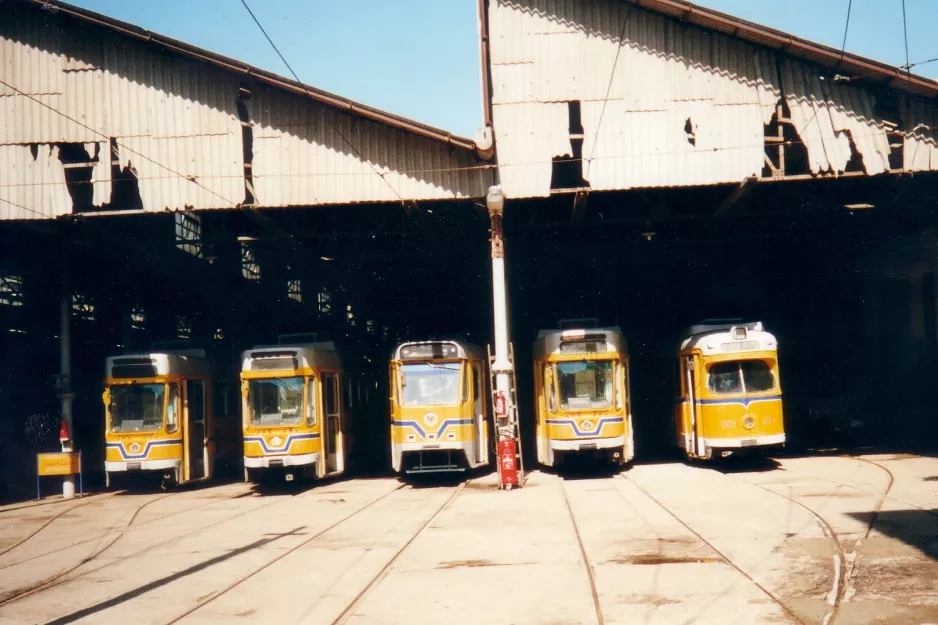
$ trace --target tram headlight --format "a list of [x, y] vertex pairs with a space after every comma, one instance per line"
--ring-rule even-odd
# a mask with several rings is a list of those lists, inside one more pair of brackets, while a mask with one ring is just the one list
[[748, 415], [742, 420], [742, 424], [745, 429], [750, 430], [755, 427], [755, 419], [750, 415]]

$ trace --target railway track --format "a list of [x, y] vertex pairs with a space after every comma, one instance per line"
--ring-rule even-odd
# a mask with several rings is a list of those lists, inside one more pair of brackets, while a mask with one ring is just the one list
[[[138, 506], [128, 521], [113, 539], [92, 555], [80, 561], [76, 564], [24, 590], [14, 591], [12, 595], [0, 600], [0, 607], [13, 603], [35, 593], [55, 585], [54, 583], [78, 568], [102, 554], [113, 545], [130, 529], [140, 512], [148, 506], [156, 502], [171, 496], [177, 493], [169, 493], [149, 500]], [[29, 537], [35, 536], [39, 532], [37, 531]], [[54, 518], [59, 518], [63, 515], [58, 515]]]
[[[134, 558], [144, 553], [179, 540], [205, 531], [232, 520], [267, 509], [278, 504], [291, 501], [292, 497], [271, 502], [249, 510], [243, 511], [207, 525], [201, 526], [183, 534], [174, 536], [160, 542], [150, 544], [141, 549], [93, 568], [89, 568], [76, 575], [69, 577], [71, 573], [101, 557], [104, 553], [115, 545], [131, 529], [142, 525], [133, 526], [133, 521], [144, 507], [157, 500], [151, 500], [136, 510], [130, 521], [113, 539], [98, 550], [67, 569], [28, 587], [0, 601], [0, 607], [20, 601], [29, 597], [52, 589], [98, 571], [108, 566]], [[223, 502], [242, 497], [243, 493], [229, 497], [211, 502], [211, 504]], [[146, 522], [153, 522], [187, 512], [192, 509], [182, 511]], [[173, 495], [181, 493], [172, 493], [156, 499], [158, 500]], [[315, 488], [300, 494], [315, 493]]]
[[404, 552], [455, 499], [469, 481], [465, 481], [456, 486], [440, 507], [436, 510], [411, 538], [406, 541], [394, 554], [382, 568], [363, 589], [359, 592], [339, 615], [332, 621], [332, 625], [341, 625], [347, 622], [354, 614], [355, 609], [362, 605], [367, 598], [386, 576], [393, 565]]
[[823, 625], [834, 625], [847, 589], [847, 577], [848, 557], [843, 545], [832, 525], [816, 511], [796, 499], [775, 491], [759, 484], [747, 482], [753, 486], [784, 499], [798, 506], [810, 514], [817, 522], [827, 538], [831, 539], [836, 551], [834, 573], [834, 586], [828, 597], [829, 608], [822, 621]]
[[835, 584], [829, 599], [830, 608], [822, 621], [823, 625], [834, 625], [838, 617], [840, 608], [846, 597], [850, 585], [857, 575], [863, 541], [868, 539], [874, 528], [878, 517], [886, 500], [891, 499], [933, 514], [938, 515], [934, 512], [896, 498], [888, 496], [895, 482], [895, 477], [888, 468], [874, 461], [853, 456], [842, 456], [873, 465], [884, 471], [888, 477], [886, 487], [880, 492], [870, 490], [815, 475], [807, 474], [782, 467], [782, 470], [878, 496], [871, 516], [863, 535], [853, 546], [852, 551], [848, 552], [833, 526], [818, 512], [795, 498], [757, 483], [740, 480], [782, 498], [798, 506], [813, 516], [822, 528], [825, 534], [834, 543], [837, 554], [834, 574]]
[[591, 592], [596, 618], [598, 625], [605, 625], [605, 620], [601, 605], [593, 568], [588, 556], [567, 492], [565, 481], [561, 479], [561, 489], [566, 507], [570, 517], [573, 528], [579, 547], [581, 555], [587, 574]]
[[[0, 571], [54, 554], [71, 549], [77, 546], [94, 542], [105, 538], [113, 531], [109, 529], [105, 533], [94, 536], [90, 538], [74, 542], [64, 547], [49, 551], [0, 566]], [[226, 497], [206, 502], [199, 505], [163, 515], [135, 525], [134, 529], [154, 523], [218, 503], [242, 497], [251, 493], [241, 493], [230, 497]], [[3, 555], [14, 548], [11, 548], [0, 554]], [[13, 546], [15, 547], [25, 542], [25, 540]], [[184, 494], [182, 493], [169, 493], [172, 494]]]
[[786, 614], [794, 621], [802, 625], [812, 625], [801, 617], [777, 595], [732, 560], [729, 555], [699, 533], [687, 522], [635, 481], [624, 475], [620, 475], [620, 478], [626, 480], [674, 519], [722, 559], [726, 563], [754, 585], [766, 596], [770, 599]]
[[[225, 586], [200, 600], [192, 607], [168, 622], [167, 625], [175, 624], [234, 590], [283, 559], [319, 539], [332, 530], [360, 514], [406, 486], [400, 483], [397, 487], [385, 493], [313, 534], [299, 543]], [[465, 485], [465, 482], [457, 486], [442, 504], [406, 543], [402, 545], [374, 577], [352, 600], [332, 623], [343, 623], [384, 578], [393, 564], [407, 548], [448, 506]]]
[[[14, 544], [0, 551], [0, 557], [19, 547], [40, 533], [54, 522], [63, 516], [80, 508], [100, 500], [100, 498], [94, 500], [82, 501], [63, 510], [55, 514], [33, 531]], [[32, 506], [24, 506], [3, 512], [11, 512], [15, 510], [30, 509], [28, 508], [39, 507], [44, 504], [39, 504]], [[63, 502], [54, 502], [58, 504]]]

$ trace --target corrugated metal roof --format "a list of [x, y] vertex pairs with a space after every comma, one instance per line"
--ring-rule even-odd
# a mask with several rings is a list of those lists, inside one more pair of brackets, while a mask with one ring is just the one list
[[68, 16], [87, 24], [95, 24], [125, 37], [130, 37], [150, 45], [170, 50], [193, 60], [205, 62], [225, 70], [234, 70], [238, 75], [271, 85], [303, 96], [336, 109], [356, 115], [457, 147], [469, 150], [476, 150], [478, 146], [470, 139], [461, 137], [440, 129], [368, 106], [290, 79], [242, 62], [142, 28], [138, 26], [56, 0], [18, 0], [38, 11], [46, 11]]
[[[35, 219], [52, 218], [70, 213], [72, 201], [66, 185], [65, 174], [58, 157], [59, 148], [49, 145], [36, 146], [33, 150], [30, 146], [14, 145], [0, 145], [0, 171], [3, 175], [0, 179], [0, 196], [7, 202], [0, 202], [0, 220], [17, 219]], [[22, 181], [21, 184], [9, 185], [10, 180]]]
[[[13, 210], [5, 203], [5, 219], [51, 217], [71, 213], [69, 198], [57, 187], [65, 182], [57, 147], [29, 168], [22, 166], [30, 145], [47, 144], [85, 144], [93, 166], [94, 208], [111, 202], [111, 141], [116, 141], [119, 165], [136, 174], [142, 207], [149, 211], [230, 208], [245, 201], [244, 130], [237, 106], [243, 81], [255, 88], [254, 99], [246, 102], [255, 116], [250, 121], [254, 151], [253, 176], [258, 206], [280, 206], [476, 197], [484, 195], [489, 177], [467, 140], [370, 109], [366, 116], [355, 103], [328, 100], [333, 96], [264, 80], [250, 67], [247, 76], [213, 56], [208, 61], [190, 50], [183, 55], [167, 53], [141, 36], [129, 38], [98, 29], [72, 28], [71, 17], [100, 24], [103, 19], [66, 5], [53, 15], [37, 11], [31, 3], [0, 3], [0, 80], [16, 88], [0, 87], [0, 146], [16, 146], [5, 155], [19, 167], [2, 171], [0, 197], [35, 211]], [[103, 24], [123, 35], [128, 25]], [[35, 185], [51, 185], [48, 191], [37, 190]], [[57, 166], [59, 178], [49, 178]]]
[[[791, 120], [806, 149], [813, 174], [843, 172], [855, 146], [869, 175], [889, 170], [889, 126], [876, 116], [875, 93], [862, 87], [824, 82], [820, 68], [734, 36], [690, 26], [658, 11], [660, 5], [694, 7], [686, 3], [658, 0], [642, 2], [656, 11], [640, 8], [630, 0], [488, 0], [488, 17], [494, 128], [502, 184], [510, 197], [541, 197], [550, 194], [551, 158], [570, 153], [567, 102], [579, 102], [583, 129], [583, 177], [594, 190], [735, 183], [764, 172], [765, 130], [783, 99], [791, 110]], [[740, 32], [753, 32], [754, 25], [741, 22]]]
[[401, 197], [409, 199], [449, 199], [484, 196], [491, 174], [478, 168], [479, 163], [471, 153], [459, 150], [451, 152], [430, 139], [414, 136], [391, 127], [366, 120], [358, 120], [331, 110], [311, 107], [303, 99], [271, 89], [265, 89], [255, 95], [249, 106], [254, 132], [253, 181], [258, 204], [266, 206], [396, 201]]

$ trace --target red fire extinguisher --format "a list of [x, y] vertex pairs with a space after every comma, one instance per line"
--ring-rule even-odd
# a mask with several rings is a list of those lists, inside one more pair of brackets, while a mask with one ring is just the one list
[[501, 487], [509, 487], [518, 485], [518, 471], [516, 461], [516, 448], [515, 439], [506, 437], [498, 440], [498, 458], [500, 469]]

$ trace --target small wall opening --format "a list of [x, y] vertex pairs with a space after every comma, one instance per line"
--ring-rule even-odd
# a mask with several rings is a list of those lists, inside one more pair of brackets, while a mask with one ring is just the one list
[[581, 105], [579, 101], [568, 102], [569, 125], [568, 129], [571, 146], [571, 154], [552, 157], [553, 166], [551, 180], [551, 189], [567, 189], [589, 187], [589, 183], [583, 178], [584, 170], [583, 145], [585, 136], [582, 124]]
[[253, 185], [253, 129], [248, 108], [248, 103], [253, 96], [250, 86], [243, 82], [240, 87], [237, 102], [237, 109], [242, 130], [243, 160], [244, 166], [245, 194], [243, 204], [252, 205], [256, 203], [256, 198]]
[[784, 97], [777, 102], [776, 112], [765, 126], [765, 152], [767, 160], [763, 168], [763, 177], [780, 177], [811, 173], [807, 149], [791, 122], [791, 111]]
[[688, 143], [692, 146], [696, 147], [696, 137], [693, 123], [690, 117], [685, 122], [684, 130]]
[[128, 158], [126, 166], [122, 168], [118, 143], [116, 138], [110, 138], [112, 188], [111, 186], [111, 200], [107, 207], [114, 210], [129, 210], [142, 209], [143, 205], [136, 172]]
[[73, 212], [87, 211], [93, 209], [93, 187], [92, 182], [93, 168], [98, 159], [97, 149], [93, 158], [89, 153], [83, 143], [61, 143], [56, 145], [59, 150], [58, 157], [64, 168], [64, 175], [68, 191], [72, 201], [72, 208]]

